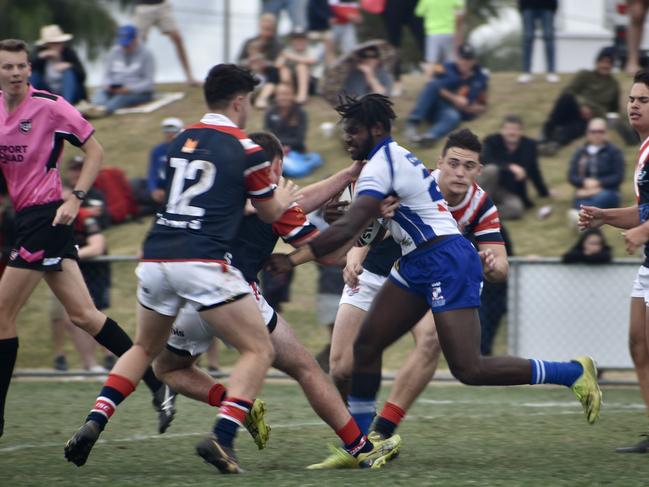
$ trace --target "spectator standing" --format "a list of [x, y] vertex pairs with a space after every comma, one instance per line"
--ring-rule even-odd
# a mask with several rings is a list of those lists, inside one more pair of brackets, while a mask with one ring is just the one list
[[614, 55], [613, 48], [608, 47], [603, 49], [597, 54], [595, 70], [582, 70], [578, 72], [556, 101], [543, 127], [542, 140], [542, 153], [549, 155], [554, 154], [560, 146], [566, 145], [585, 134], [588, 123], [594, 117], [606, 117], [607, 113], [618, 113], [620, 93], [619, 83], [612, 74]]
[[354, 56], [354, 64], [345, 80], [343, 87], [343, 91], [350, 95], [359, 97], [371, 93], [388, 94], [392, 85], [392, 80], [390, 75], [387, 70], [383, 67], [381, 57], [380, 50], [374, 46], [369, 46], [358, 51]]
[[187, 54], [184, 46], [183, 39], [177, 26], [172, 10], [171, 6], [168, 0], [137, 0], [134, 12], [134, 21], [143, 42], [146, 42], [150, 28], [155, 25], [161, 32], [169, 37], [173, 43], [175, 47], [177, 55], [181, 63], [188, 85], [195, 86], [201, 85], [194, 79]]
[[483, 151], [482, 160], [486, 163], [478, 182], [491, 197], [498, 208], [501, 219], [517, 219], [523, 216], [524, 210], [535, 206], [527, 193], [527, 182], [531, 181], [540, 197], [550, 197], [550, 192], [546, 185], [539, 167], [536, 141], [524, 135], [524, 127], [522, 119], [517, 115], [509, 115], [504, 118], [500, 132], [486, 137], [483, 143]]
[[391, 94], [393, 96], [400, 96], [404, 90], [401, 81], [402, 70], [400, 49], [401, 49], [403, 38], [403, 27], [407, 26], [410, 30], [414, 39], [422, 54], [424, 51], [424, 30], [422, 18], [415, 15], [415, 9], [419, 0], [386, 0], [384, 9], [382, 13], [388, 42], [398, 51], [393, 73], [394, 83]]
[[540, 23], [542, 28], [546, 62], [546, 81], [553, 83], [561, 81], [555, 72], [555, 40], [554, 19], [558, 5], [558, 0], [518, 0], [518, 4], [522, 19], [523, 47], [523, 72], [518, 78], [518, 83], [528, 83], [534, 79], [531, 73], [532, 63], [533, 48], [535, 37], [536, 27]]
[[577, 241], [562, 257], [562, 263], [575, 263], [598, 264], [608, 263], [612, 261], [612, 248], [608, 244], [604, 235], [599, 228], [590, 228], [581, 233]]
[[104, 61], [105, 65], [101, 87], [94, 93], [93, 102], [98, 108], [92, 115], [112, 114], [116, 109], [133, 106], [151, 101], [153, 97], [155, 64], [152, 53], [144, 46], [140, 44], [137, 28], [132, 25], [120, 26], [117, 33], [117, 44], [107, 54]]
[[286, 11], [288, 13], [291, 23], [291, 30], [293, 31], [297, 30], [306, 31], [307, 25], [307, 14], [308, 0], [262, 0], [262, 14], [272, 14], [275, 18], [279, 18], [282, 11]]
[[40, 37], [36, 43], [36, 47], [31, 56], [32, 73], [30, 77], [30, 83], [34, 88], [51, 92], [62, 96], [65, 100], [74, 105], [88, 97], [85, 88], [86, 72], [75, 50], [66, 43], [73, 39], [73, 34], [64, 33], [58, 25], [53, 24], [42, 27], [40, 31]]
[[640, 68], [640, 48], [643, 39], [644, 25], [647, 13], [649, 9], [649, 0], [627, 0], [627, 8], [629, 20], [627, 35], [627, 61], [625, 71], [629, 74], [634, 75]]
[[356, 25], [362, 21], [362, 16], [360, 10], [359, 2], [352, 0], [329, 0], [332, 15], [331, 24], [334, 44], [339, 53], [343, 55], [347, 54], [354, 50], [358, 44]]
[[258, 35], [245, 41], [238, 58], [238, 64], [251, 70], [261, 81], [259, 91], [255, 100], [255, 107], [261, 109], [267, 108], [269, 98], [273, 95], [276, 86], [279, 82], [279, 72], [275, 65], [277, 58], [282, 50], [282, 46], [277, 37], [277, 19], [273, 14], [267, 13], [260, 16]]
[[464, 17], [465, 9], [465, 0], [419, 0], [415, 11], [416, 15], [423, 18], [425, 33], [425, 51], [426, 71], [427, 77], [432, 77], [436, 66], [455, 59], [455, 51], [463, 42]]
[[[442, 67], [436, 78], [427, 83], [418, 97], [415, 107], [408, 116], [405, 132], [406, 137], [413, 143], [431, 144], [443, 137], [457, 127], [461, 121], [473, 119], [486, 111], [487, 103], [488, 76], [477, 63], [474, 49], [469, 44], [464, 44], [458, 48], [458, 60], [445, 63]], [[423, 120], [431, 123], [429, 130], [423, 135], [418, 134], [418, 126]]]
[[569, 181], [576, 189], [573, 206], [577, 211], [581, 205], [593, 206], [601, 208], [617, 208], [620, 203], [620, 186], [624, 178], [624, 156], [620, 149], [608, 141], [606, 121], [600, 118], [590, 120], [587, 131], [587, 142], [576, 150], [571, 160], [568, 175]]

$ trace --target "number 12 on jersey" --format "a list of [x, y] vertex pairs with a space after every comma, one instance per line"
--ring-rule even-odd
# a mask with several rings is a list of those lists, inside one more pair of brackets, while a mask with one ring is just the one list
[[[174, 168], [174, 173], [169, 194], [166, 211], [169, 213], [189, 216], [194, 217], [202, 217], [205, 213], [205, 209], [197, 206], [191, 206], [190, 203], [195, 197], [208, 191], [212, 186], [214, 182], [216, 174], [216, 167], [210, 162], [203, 160], [192, 160], [191, 162], [183, 158], [170, 158], [169, 163], [170, 167]], [[194, 181], [189, 186], [185, 187], [188, 181]]]

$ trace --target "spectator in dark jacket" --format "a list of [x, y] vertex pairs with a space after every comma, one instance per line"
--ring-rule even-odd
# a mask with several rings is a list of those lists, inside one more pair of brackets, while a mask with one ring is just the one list
[[566, 145], [585, 134], [588, 123], [592, 118], [605, 117], [607, 113], [617, 113], [619, 109], [619, 100], [620, 96], [619, 85], [612, 72], [615, 51], [611, 48], [604, 48], [597, 55], [595, 70], [582, 70], [578, 72], [556, 101], [543, 128], [543, 152], [549, 155], [555, 152], [561, 146]]
[[483, 149], [482, 160], [485, 165], [481, 174], [479, 183], [491, 197], [498, 208], [501, 219], [515, 219], [521, 217], [525, 209], [535, 206], [527, 193], [527, 182], [531, 181], [540, 197], [550, 197], [550, 192], [545, 183], [538, 164], [537, 146], [534, 140], [524, 135], [524, 126], [521, 118], [516, 115], [509, 115], [504, 118], [500, 133], [490, 135], [486, 137], [483, 143]]
[[300, 105], [296, 103], [293, 87], [291, 85], [283, 83], [277, 86], [275, 96], [275, 104], [266, 112], [264, 122], [264, 129], [275, 134], [281, 142], [284, 148], [285, 154], [290, 151], [305, 152], [306, 148], [305, 141], [308, 125], [308, 120], [307, 115]]
[[575, 245], [563, 255], [562, 260], [565, 263], [578, 263], [601, 264], [611, 262], [612, 258], [612, 249], [607, 243], [605, 238], [601, 230], [597, 228], [588, 229], [581, 233]]
[[622, 151], [607, 140], [607, 131], [606, 120], [599, 118], [594, 118], [588, 125], [586, 144], [577, 149], [571, 160], [568, 175], [569, 181], [576, 189], [573, 207], [577, 209], [582, 205], [595, 206], [601, 208], [615, 208], [619, 206], [620, 200], [620, 186], [624, 178], [624, 159]]
[[[470, 45], [464, 44], [458, 48], [457, 60], [445, 63], [441, 72], [437, 73], [436, 78], [428, 82], [419, 95], [415, 106], [408, 117], [405, 133], [406, 138], [415, 143], [430, 144], [443, 137], [457, 127], [461, 121], [473, 119], [486, 111], [487, 101], [488, 76], [477, 63], [475, 51]], [[431, 126], [426, 133], [421, 136], [418, 132], [418, 126], [423, 121], [431, 122]]]
[[86, 72], [76, 52], [66, 43], [73, 38], [72, 34], [64, 33], [59, 26], [54, 24], [41, 27], [40, 38], [36, 43], [36, 47], [31, 56], [32, 72], [30, 82], [34, 88], [48, 91], [60, 95], [73, 105], [88, 97], [85, 88]]

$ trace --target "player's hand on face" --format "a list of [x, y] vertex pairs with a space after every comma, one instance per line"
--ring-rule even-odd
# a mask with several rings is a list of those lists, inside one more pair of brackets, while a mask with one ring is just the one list
[[649, 230], [642, 225], [641, 225], [623, 232], [622, 234], [624, 237], [625, 243], [625, 247], [628, 253], [631, 254], [635, 253], [635, 251], [646, 243], [649, 239]]
[[324, 218], [326, 222], [330, 224], [342, 217], [348, 208], [351, 203], [347, 201], [343, 201], [331, 200], [325, 204], [324, 209]]
[[381, 216], [388, 219], [393, 218], [396, 211], [400, 205], [400, 198], [393, 196], [388, 196], [382, 201], [381, 206]]
[[293, 267], [288, 254], [283, 254], [275, 253], [268, 258], [264, 264], [264, 269], [274, 275], [279, 274], [287, 273], [291, 271]]
[[274, 197], [283, 208], [287, 209], [294, 203], [300, 200], [303, 196], [298, 185], [297, 185], [292, 181], [281, 177], [274, 192]]
[[363, 270], [361, 263], [349, 263], [343, 270], [343, 277], [344, 281], [349, 287], [354, 288], [358, 287], [359, 281], [358, 277], [362, 274]]
[[483, 265], [483, 272], [486, 274], [492, 272], [495, 268], [496, 259], [492, 249], [486, 249], [478, 252]]
[[52, 226], [61, 225], [71, 225], [75, 219], [78, 213], [80, 206], [80, 201], [76, 197], [72, 196], [65, 201], [62, 205], [58, 207], [54, 220], [52, 222]]
[[596, 207], [581, 205], [580, 208], [578, 218], [578, 226], [580, 230], [584, 230], [590, 228], [598, 228], [604, 224], [604, 211], [601, 209]]

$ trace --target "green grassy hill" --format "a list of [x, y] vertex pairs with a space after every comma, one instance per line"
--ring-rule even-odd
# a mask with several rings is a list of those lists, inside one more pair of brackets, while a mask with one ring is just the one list
[[[105, 148], [105, 163], [125, 168], [130, 178], [146, 174], [149, 150], [161, 138], [159, 124], [165, 116], [178, 116], [188, 123], [198, 120], [205, 111], [200, 89], [191, 89], [184, 100], [172, 104], [152, 114], [117, 116], [95, 121], [96, 136]], [[507, 223], [517, 255], [557, 256], [562, 254], [576, 238], [575, 231], [568, 228], [565, 214], [570, 205], [572, 189], [566, 180], [567, 166], [576, 144], [559, 152], [555, 157], [541, 159], [541, 168], [548, 184], [557, 194], [553, 200], [539, 201], [532, 188], [531, 193], [538, 205], [551, 204], [555, 210], [547, 220], [537, 220], [533, 209], [523, 220]], [[540, 81], [524, 86], [516, 83], [514, 73], [495, 73], [492, 78], [490, 92], [490, 107], [486, 114], [468, 126], [482, 137], [498, 130], [503, 116], [509, 113], [518, 113], [524, 117], [528, 135], [536, 137], [552, 103], [569, 77], [563, 75], [561, 84], [550, 84]], [[48, 367], [51, 363], [49, 322], [47, 316], [49, 293], [42, 284], [19, 317], [19, 333], [22, 341], [17, 367]], [[308, 265], [298, 269], [292, 290], [292, 301], [286, 306], [285, 315], [309, 349], [315, 352], [327, 341], [326, 332], [315, 323], [315, 267]], [[321, 99], [312, 99], [307, 106], [310, 118], [307, 144], [309, 149], [320, 152], [327, 163], [308, 178], [298, 180], [299, 185], [307, 185], [347, 165], [350, 161], [342, 150], [339, 136], [325, 138], [318, 128], [322, 122], [337, 122], [337, 113]], [[135, 289], [134, 264], [114, 264], [113, 307], [107, 311], [132, 333], [134, 326], [134, 293]], [[135, 255], [150, 224], [149, 219], [138, 222], [110, 228], [107, 232], [111, 254]], [[424, 81], [421, 76], [406, 77], [406, 94], [394, 101], [399, 118], [394, 136], [399, 140], [405, 117], [415, 102], [416, 96]], [[631, 178], [638, 147], [625, 147], [627, 173], [623, 201], [625, 205], [634, 202]], [[387, 367], [395, 368], [408, 347], [401, 343], [392, 348], [386, 359]], [[415, 150], [420, 159], [431, 167], [436, 163], [440, 150], [439, 146], [425, 150]], [[625, 255], [619, 231], [606, 230], [617, 258]], [[248, 131], [261, 129], [263, 113], [254, 112]], [[623, 94], [629, 88], [631, 79], [620, 74]], [[226, 351], [223, 355], [223, 363], [231, 362], [233, 355]], [[161, 86], [162, 90], [185, 89], [181, 86]], [[73, 366], [77, 365], [75, 354], [69, 354]], [[621, 142], [614, 133], [613, 140], [622, 146]]]

